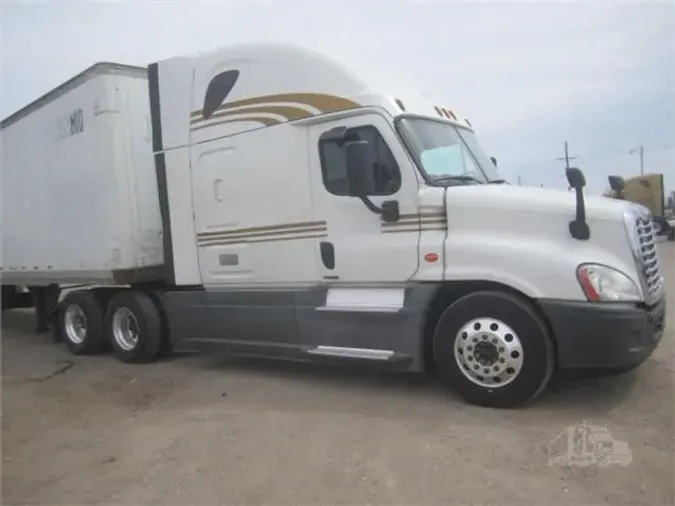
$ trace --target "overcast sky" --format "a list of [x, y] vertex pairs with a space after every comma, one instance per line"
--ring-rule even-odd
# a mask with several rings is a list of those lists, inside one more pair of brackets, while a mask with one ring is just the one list
[[515, 182], [519, 175], [524, 183], [564, 188], [563, 163], [554, 159], [563, 155], [563, 143], [567, 138], [574, 162], [585, 171], [591, 192], [602, 192], [610, 172], [628, 176], [639, 172], [639, 157], [628, 152], [641, 144], [645, 145], [645, 171], [666, 173], [666, 187], [675, 190], [675, 4], [672, 0], [623, 2], [425, 2], [375, 1], [365, 2], [284, 1], [274, 2], [236, 1], [146, 1], [84, 2], [51, 0], [43, 2], [0, 0], [2, 25], [0, 115], [4, 117], [95, 62], [103, 60], [142, 65], [171, 56], [205, 50], [243, 41], [287, 41], [355, 52], [420, 82], [420, 87], [438, 95], [443, 104], [457, 107], [470, 119], [489, 154], [497, 156], [503, 175]]

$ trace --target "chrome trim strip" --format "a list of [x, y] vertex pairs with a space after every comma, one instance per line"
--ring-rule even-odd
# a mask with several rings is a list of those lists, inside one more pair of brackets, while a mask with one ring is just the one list
[[399, 306], [371, 306], [363, 305], [359, 306], [353, 305], [335, 305], [333, 306], [324, 306], [316, 307], [316, 311], [332, 311], [355, 312], [370, 312], [393, 313], [397, 313], [403, 308]]
[[390, 350], [368, 349], [342, 347], [324, 346], [316, 346], [318, 347], [307, 350], [307, 353], [314, 355], [330, 356], [334, 357], [360, 359], [377, 360], [389, 360], [393, 357], [394, 352]]

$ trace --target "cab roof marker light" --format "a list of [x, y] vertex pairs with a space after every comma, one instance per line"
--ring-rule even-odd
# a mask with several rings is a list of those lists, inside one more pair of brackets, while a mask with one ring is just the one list
[[450, 117], [449, 113], [448, 112], [445, 108], [440, 109], [442, 110], [445, 117], [449, 119]]
[[443, 117], [443, 114], [441, 110], [438, 106], [434, 106], [434, 108], [439, 116], [442, 117]]
[[406, 109], [403, 103], [400, 99], [396, 98], [395, 101], [395, 102], [401, 110], [401, 111], [405, 112], [406, 110]]
[[471, 122], [467, 119], [465, 119], [465, 121], [469, 127], [473, 127], [472, 126]]
[[456, 121], [457, 119], [456, 115], [450, 110], [446, 110], [446, 111], [449, 116], [452, 119]]

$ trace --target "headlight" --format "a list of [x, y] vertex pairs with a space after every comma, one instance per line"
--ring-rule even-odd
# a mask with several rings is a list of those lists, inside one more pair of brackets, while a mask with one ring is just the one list
[[577, 269], [577, 277], [582, 288], [588, 300], [593, 301], [641, 301], [641, 296], [640, 291], [636, 284], [625, 274], [609, 267], [597, 264], [582, 264]]

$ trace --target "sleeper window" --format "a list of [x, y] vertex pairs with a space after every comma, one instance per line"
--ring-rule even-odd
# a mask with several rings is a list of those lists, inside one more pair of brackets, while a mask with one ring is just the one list
[[345, 141], [363, 140], [368, 141], [370, 147], [373, 151], [373, 156], [376, 181], [375, 190], [371, 195], [392, 195], [399, 190], [401, 183], [401, 174], [397, 163], [386, 143], [376, 128], [371, 126], [365, 126], [347, 130], [343, 139], [327, 139], [319, 141], [319, 149], [323, 181], [326, 188], [330, 193], [340, 196], [347, 195], [347, 179], [344, 150]]

